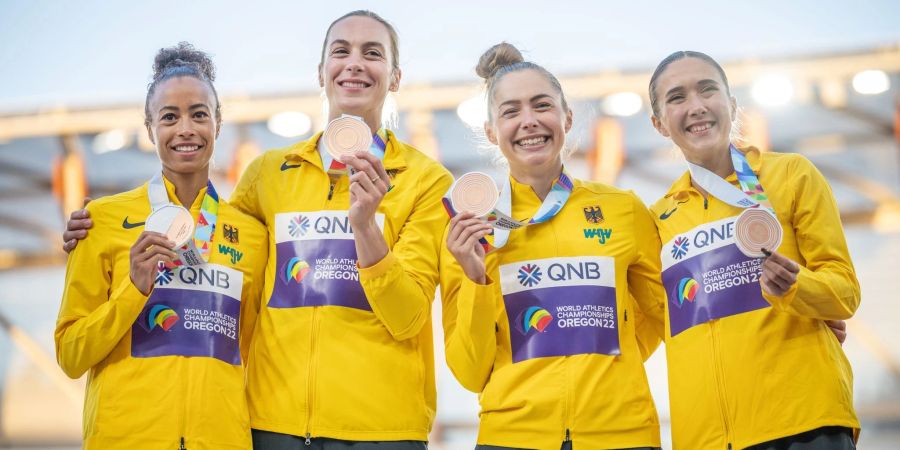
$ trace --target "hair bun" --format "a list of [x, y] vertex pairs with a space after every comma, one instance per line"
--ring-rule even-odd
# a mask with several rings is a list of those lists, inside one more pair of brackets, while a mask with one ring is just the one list
[[513, 45], [505, 42], [501, 42], [488, 49], [480, 58], [476, 68], [477, 75], [488, 81], [497, 71], [503, 67], [525, 61], [520, 51]]
[[210, 57], [207, 53], [197, 50], [189, 42], [180, 42], [178, 45], [160, 49], [155, 58], [153, 66], [153, 78], [157, 79], [165, 73], [168, 69], [189, 66], [193, 67], [211, 82], [215, 80], [215, 67]]

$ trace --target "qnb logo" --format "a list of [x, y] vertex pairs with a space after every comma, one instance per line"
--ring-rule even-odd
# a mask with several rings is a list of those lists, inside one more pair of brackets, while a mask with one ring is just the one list
[[523, 313], [521, 321], [522, 329], [526, 334], [533, 329], [540, 333], [544, 333], [549, 324], [552, 322], [552, 315], [546, 310], [537, 306], [531, 306]]
[[541, 280], [543, 274], [538, 266], [534, 264], [526, 264], [519, 269], [518, 274], [518, 280], [521, 285], [527, 287], [531, 287], [538, 284]]
[[159, 265], [157, 275], [155, 279], [155, 284], [161, 286], [169, 284], [172, 280], [174, 275], [171, 269], [168, 268], [161, 264]]
[[157, 304], [152, 307], [148, 316], [148, 329], [151, 330], [158, 326], [167, 332], [175, 325], [179, 319], [179, 317], [175, 311], [166, 305], [161, 304]]
[[674, 259], [679, 260], [687, 254], [689, 246], [689, 240], [683, 236], [678, 238], [674, 241], [673, 246], [671, 250], [671, 254]]
[[308, 263], [298, 257], [294, 257], [289, 260], [284, 269], [285, 283], [288, 284], [292, 280], [299, 284], [311, 269]]
[[305, 235], [309, 229], [310, 225], [308, 218], [302, 215], [299, 215], [293, 218], [292, 218], [288, 226], [288, 230], [291, 236], [296, 238]]
[[676, 293], [677, 300], [679, 308], [686, 302], [693, 303], [700, 286], [698, 282], [692, 278], [686, 277], [680, 280]]

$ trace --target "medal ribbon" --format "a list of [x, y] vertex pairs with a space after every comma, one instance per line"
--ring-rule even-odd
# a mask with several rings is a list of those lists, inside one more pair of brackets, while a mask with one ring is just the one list
[[[346, 165], [337, 160], [335, 160], [327, 150], [324, 140], [320, 137], [317, 143], [317, 148], [324, 168], [329, 175], [339, 176], [348, 173]], [[386, 128], [380, 128], [373, 136], [372, 143], [369, 148], [369, 152], [374, 155], [381, 161], [385, 155], [388, 138]]]
[[[208, 179], [207, 184], [207, 190], [202, 200], [200, 212], [197, 219], [192, 240], [175, 251], [180, 254], [188, 250], [195, 249], [202, 259], [203, 263], [208, 261], [217, 220], [219, 205], [219, 197], [212, 183]], [[157, 173], [150, 181], [148, 187], [148, 195], [150, 199], [151, 207], [153, 211], [170, 203], [161, 173]], [[185, 263], [179, 258], [171, 263], [165, 263], [167, 268], [181, 267]]]
[[741, 188], [739, 189], [718, 175], [698, 165], [687, 162], [692, 179], [706, 191], [725, 203], [742, 208], [755, 208], [761, 206], [774, 213], [774, 210], [757, 176], [753, 171], [748, 162], [745, 155], [732, 144], [730, 148], [731, 160]]
[[[486, 237], [479, 240], [486, 253], [501, 248], [506, 245], [511, 230], [548, 221], [560, 211], [568, 200], [573, 189], [573, 182], [564, 169], [559, 177], [554, 181], [550, 191], [535, 214], [531, 219], [519, 221], [511, 217], [512, 209], [512, 201], [511, 196], [512, 188], [509, 175], [507, 179], [505, 189], [501, 190], [496, 208], [486, 216], [487, 222], [494, 227], [493, 240], [492, 244]], [[451, 218], [458, 213], [453, 209], [450, 199], [450, 191], [442, 199], [444, 206]]]

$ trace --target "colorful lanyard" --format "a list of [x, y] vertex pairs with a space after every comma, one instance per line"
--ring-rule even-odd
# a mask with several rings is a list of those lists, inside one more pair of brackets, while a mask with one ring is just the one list
[[[334, 159], [327, 150], [324, 139], [320, 138], [317, 143], [317, 148], [324, 167], [329, 175], [339, 176], [347, 173], [347, 169], [346, 165]], [[370, 153], [376, 156], [379, 160], [383, 160], [385, 155], [388, 138], [387, 132], [385, 128], [381, 128], [373, 135], [373, 139], [369, 149]]]
[[[531, 219], [519, 221], [512, 218], [512, 200], [511, 196], [512, 188], [510, 176], [507, 177], [505, 189], [501, 191], [496, 208], [486, 216], [487, 222], [494, 227], [493, 240], [492, 244], [486, 237], [479, 240], [486, 253], [504, 247], [508, 241], [510, 231], [516, 229], [535, 224], [546, 222], [558, 214], [568, 200], [573, 189], [573, 183], [564, 169], [559, 177], [554, 181], [550, 191], [535, 214]], [[453, 209], [448, 193], [443, 199], [443, 203], [448, 213], [452, 218], [458, 213]]]
[[745, 155], [732, 144], [729, 148], [733, 165], [741, 189], [737, 188], [718, 175], [698, 165], [687, 162], [692, 179], [706, 191], [725, 203], [742, 208], [755, 208], [761, 206], [771, 212], [775, 212], [757, 176], [753, 171], [748, 162]]
[[[217, 220], [219, 205], [219, 197], [212, 183], [208, 179], [206, 192], [201, 203], [200, 215], [198, 215], [192, 240], [177, 250], [183, 251], [191, 249], [195, 249], [204, 262], [208, 261]], [[150, 181], [148, 187], [148, 194], [152, 210], [171, 204], [162, 177], [161, 173], [157, 173]], [[165, 263], [166, 267], [172, 268], [181, 266], [185, 264], [180, 257], [171, 263]]]

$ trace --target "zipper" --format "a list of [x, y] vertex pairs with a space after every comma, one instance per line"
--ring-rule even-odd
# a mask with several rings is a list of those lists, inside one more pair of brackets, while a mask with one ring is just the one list
[[305, 440], [304, 442], [305, 446], [310, 446], [311, 444], [311, 435], [308, 431], [305, 436]]
[[334, 177], [329, 176], [329, 180], [330, 184], [329, 190], [327, 198], [330, 201], [332, 199], [335, 188], [336, 181]]
[[315, 369], [314, 365], [316, 358], [316, 335], [318, 327], [318, 323], [319, 319], [318, 312], [319, 307], [312, 307], [312, 319], [310, 329], [310, 354], [308, 366], [307, 399], [306, 430], [304, 443], [308, 446], [311, 444], [311, 431], [312, 411], [315, 397], [314, 393], [315, 385]]
[[731, 441], [731, 427], [729, 422], [727, 413], [728, 409], [726, 399], [724, 380], [724, 376], [719, 355], [719, 348], [717, 336], [717, 321], [714, 320], [709, 323], [710, 327], [711, 339], [713, 351], [713, 356], [714, 372], [716, 380], [717, 393], [719, 398], [719, 405], [727, 442], [727, 449], [730, 450], [732, 446]]
[[186, 450], [185, 444], [185, 440], [183, 436], [180, 439], [180, 443], [179, 450]]
[[708, 196], [704, 196], [704, 210], [707, 210], [708, 208]]
[[565, 435], [564, 442], [571, 442], [570, 429], [567, 428], [565, 431]]
[[[181, 425], [182, 433], [181, 433], [179, 450], [186, 450], [185, 441], [186, 419], [188, 415], [188, 400], [182, 400], [182, 408]], [[181, 371], [184, 376], [183, 380], [189, 380], [191, 379], [186, 359], [181, 358], [177, 358], [185, 363]], [[181, 398], [184, 399], [188, 398], [185, 387], [182, 384], [182, 391]]]

